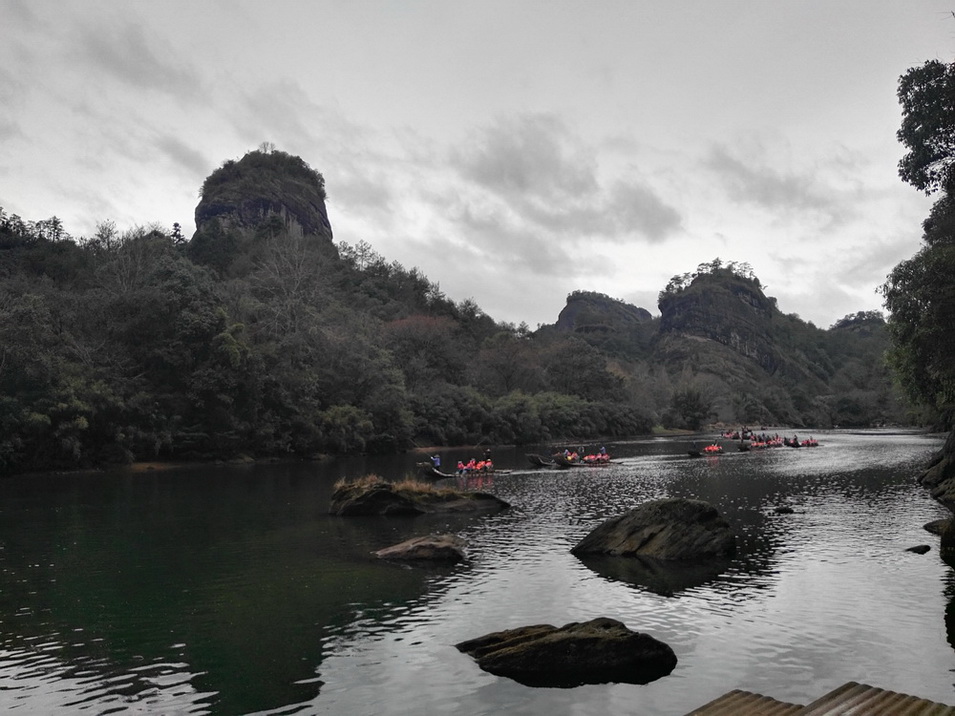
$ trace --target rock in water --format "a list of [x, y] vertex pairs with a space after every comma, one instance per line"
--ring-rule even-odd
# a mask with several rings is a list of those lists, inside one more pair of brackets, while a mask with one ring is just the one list
[[452, 534], [440, 534], [416, 537], [378, 551], [374, 553], [379, 558], [392, 560], [455, 563], [462, 561], [465, 557], [466, 541]]
[[341, 516], [412, 516], [429, 513], [459, 513], [500, 511], [509, 507], [508, 503], [493, 495], [481, 492], [469, 492], [447, 489], [438, 490], [418, 489], [403, 489], [386, 482], [360, 482], [346, 484], [336, 488], [331, 497], [330, 513]]
[[574, 555], [603, 554], [622, 556], [643, 556], [666, 560], [688, 560], [732, 555], [735, 551], [735, 536], [728, 524], [711, 505], [703, 501], [677, 498], [648, 502], [622, 515], [602, 523], [578, 543], [571, 551]]
[[337, 490], [332, 497], [331, 513], [342, 516], [391, 515], [415, 515], [422, 514], [426, 511], [406, 496], [396, 492], [390, 483], [379, 483], [365, 487], [346, 486]]
[[648, 635], [632, 631], [619, 621], [607, 618], [600, 618], [582, 623], [571, 623], [559, 628], [549, 625], [538, 625], [497, 632], [457, 644], [456, 648], [476, 659], [479, 667], [489, 673], [510, 678], [528, 686], [569, 688], [580, 685], [617, 682], [622, 683], [645, 684], [667, 675], [675, 668], [677, 658], [672, 648]]

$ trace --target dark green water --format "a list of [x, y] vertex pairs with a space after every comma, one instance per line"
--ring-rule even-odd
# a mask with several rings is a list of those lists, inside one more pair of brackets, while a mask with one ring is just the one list
[[[271, 465], [22, 477], [0, 481], [0, 710], [27, 714], [110, 713], [214, 714], [291, 713], [363, 714], [460, 713], [682, 714], [735, 687], [804, 703], [851, 679], [955, 704], [955, 653], [945, 626], [955, 587], [923, 523], [947, 515], [911, 480], [940, 439], [916, 435], [822, 433], [823, 447], [689, 459], [679, 439], [636, 440], [609, 447], [620, 462], [610, 468], [533, 472], [519, 450], [496, 449], [497, 466], [516, 470], [480, 485], [514, 505], [506, 514], [476, 517], [394, 519], [329, 517], [327, 509], [334, 480], [371, 472], [400, 478], [421, 455], [315, 464]], [[652, 684], [588, 686], [570, 690], [533, 689], [483, 673], [452, 644], [491, 631], [534, 623], [561, 624], [608, 615], [670, 643], [681, 660], [673, 674]], [[741, 554], [714, 574], [646, 575], [616, 564], [584, 564], [569, 554], [569, 547], [600, 521], [649, 499], [670, 495], [697, 497], [711, 501], [738, 530]], [[470, 541], [470, 560], [452, 568], [408, 569], [375, 561], [371, 551], [430, 531], [455, 531]], [[903, 551], [920, 542], [934, 546], [926, 556]], [[796, 515], [775, 515], [779, 503], [794, 506]], [[445, 451], [445, 462], [467, 454]]]

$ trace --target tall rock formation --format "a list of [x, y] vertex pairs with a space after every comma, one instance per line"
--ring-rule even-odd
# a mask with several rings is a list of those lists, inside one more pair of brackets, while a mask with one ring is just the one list
[[764, 295], [757, 280], [740, 275], [729, 269], [723, 269], [710, 273], [700, 273], [687, 286], [662, 292], [659, 302], [661, 313], [660, 336], [674, 344], [678, 338], [713, 341], [730, 349], [741, 357], [753, 362], [771, 376], [780, 368], [780, 358], [772, 334], [774, 319], [780, 314], [773, 301]]
[[646, 310], [599, 293], [586, 291], [575, 291], [567, 297], [567, 303], [558, 316], [556, 327], [558, 331], [584, 333], [623, 331], [652, 321], [652, 315]]
[[201, 190], [201, 199], [195, 211], [196, 231], [189, 246], [190, 255], [195, 260], [223, 271], [233, 265], [237, 254], [255, 252], [255, 243], [281, 236], [318, 241], [333, 252], [332, 231], [326, 211], [324, 177], [300, 158], [277, 150], [265, 151], [257, 150], [247, 153], [240, 161], [229, 160], [206, 179]]

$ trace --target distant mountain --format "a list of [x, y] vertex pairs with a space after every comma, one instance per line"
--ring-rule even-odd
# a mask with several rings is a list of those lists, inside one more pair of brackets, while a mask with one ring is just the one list
[[659, 379], [665, 373], [667, 380], [696, 388], [711, 402], [713, 416], [721, 421], [797, 425], [865, 425], [902, 419], [903, 413], [882, 357], [889, 344], [885, 321], [878, 312], [854, 314], [825, 331], [779, 310], [775, 298], [765, 296], [759, 281], [747, 265], [724, 264], [717, 259], [692, 273], [674, 278], [659, 296], [660, 319], [654, 319], [646, 310], [600, 294], [580, 291], [570, 295], [552, 330], [571, 333], [623, 361], [639, 361]]
[[671, 280], [658, 296], [660, 315], [596, 292], [574, 291], [554, 324], [536, 330], [496, 322], [470, 299], [455, 304], [418, 270], [386, 259], [365, 242], [336, 244], [327, 218], [323, 176], [298, 157], [262, 148], [216, 169], [202, 185], [194, 236], [187, 242], [176, 227], [136, 227], [120, 234], [110, 221], [99, 225], [95, 235], [73, 240], [56, 217], [35, 222], [0, 213], [0, 473], [72, 468], [148, 459], [200, 459], [397, 451], [416, 445], [583, 444], [650, 433], [654, 426], [700, 430], [717, 421], [730, 425], [783, 425], [795, 428], [861, 426], [906, 420], [883, 359], [889, 338], [880, 313], [850, 314], [825, 331], [779, 310], [747, 265], [715, 260]]

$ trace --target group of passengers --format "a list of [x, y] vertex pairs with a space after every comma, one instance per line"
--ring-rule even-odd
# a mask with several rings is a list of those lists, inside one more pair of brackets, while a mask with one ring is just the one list
[[[461, 460], [457, 461], [456, 471], [458, 475], [461, 475], [473, 472], [491, 472], [495, 468], [491, 459], [490, 450], [486, 450], [482, 459], [478, 460], [472, 457], [469, 461], [465, 462]], [[441, 463], [441, 458], [439, 454], [434, 454], [430, 459], [433, 468], [440, 471]]]
[[488, 457], [480, 460], [476, 460], [472, 458], [466, 463], [460, 460], [457, 462], [457, 473], [460, 475], [475, 472], [488, 472], [493, 471], [494, 467], [492, 460]]
[[601, 447], [597, 453], [592, 453], [581, 456], [585, 449], [581, 448], [577, 451], [572, 451], [565, 449], [562, 456], [567, 460], [571, 462], [598, 463], [609, 462], [610, 458], [605, 447]]

